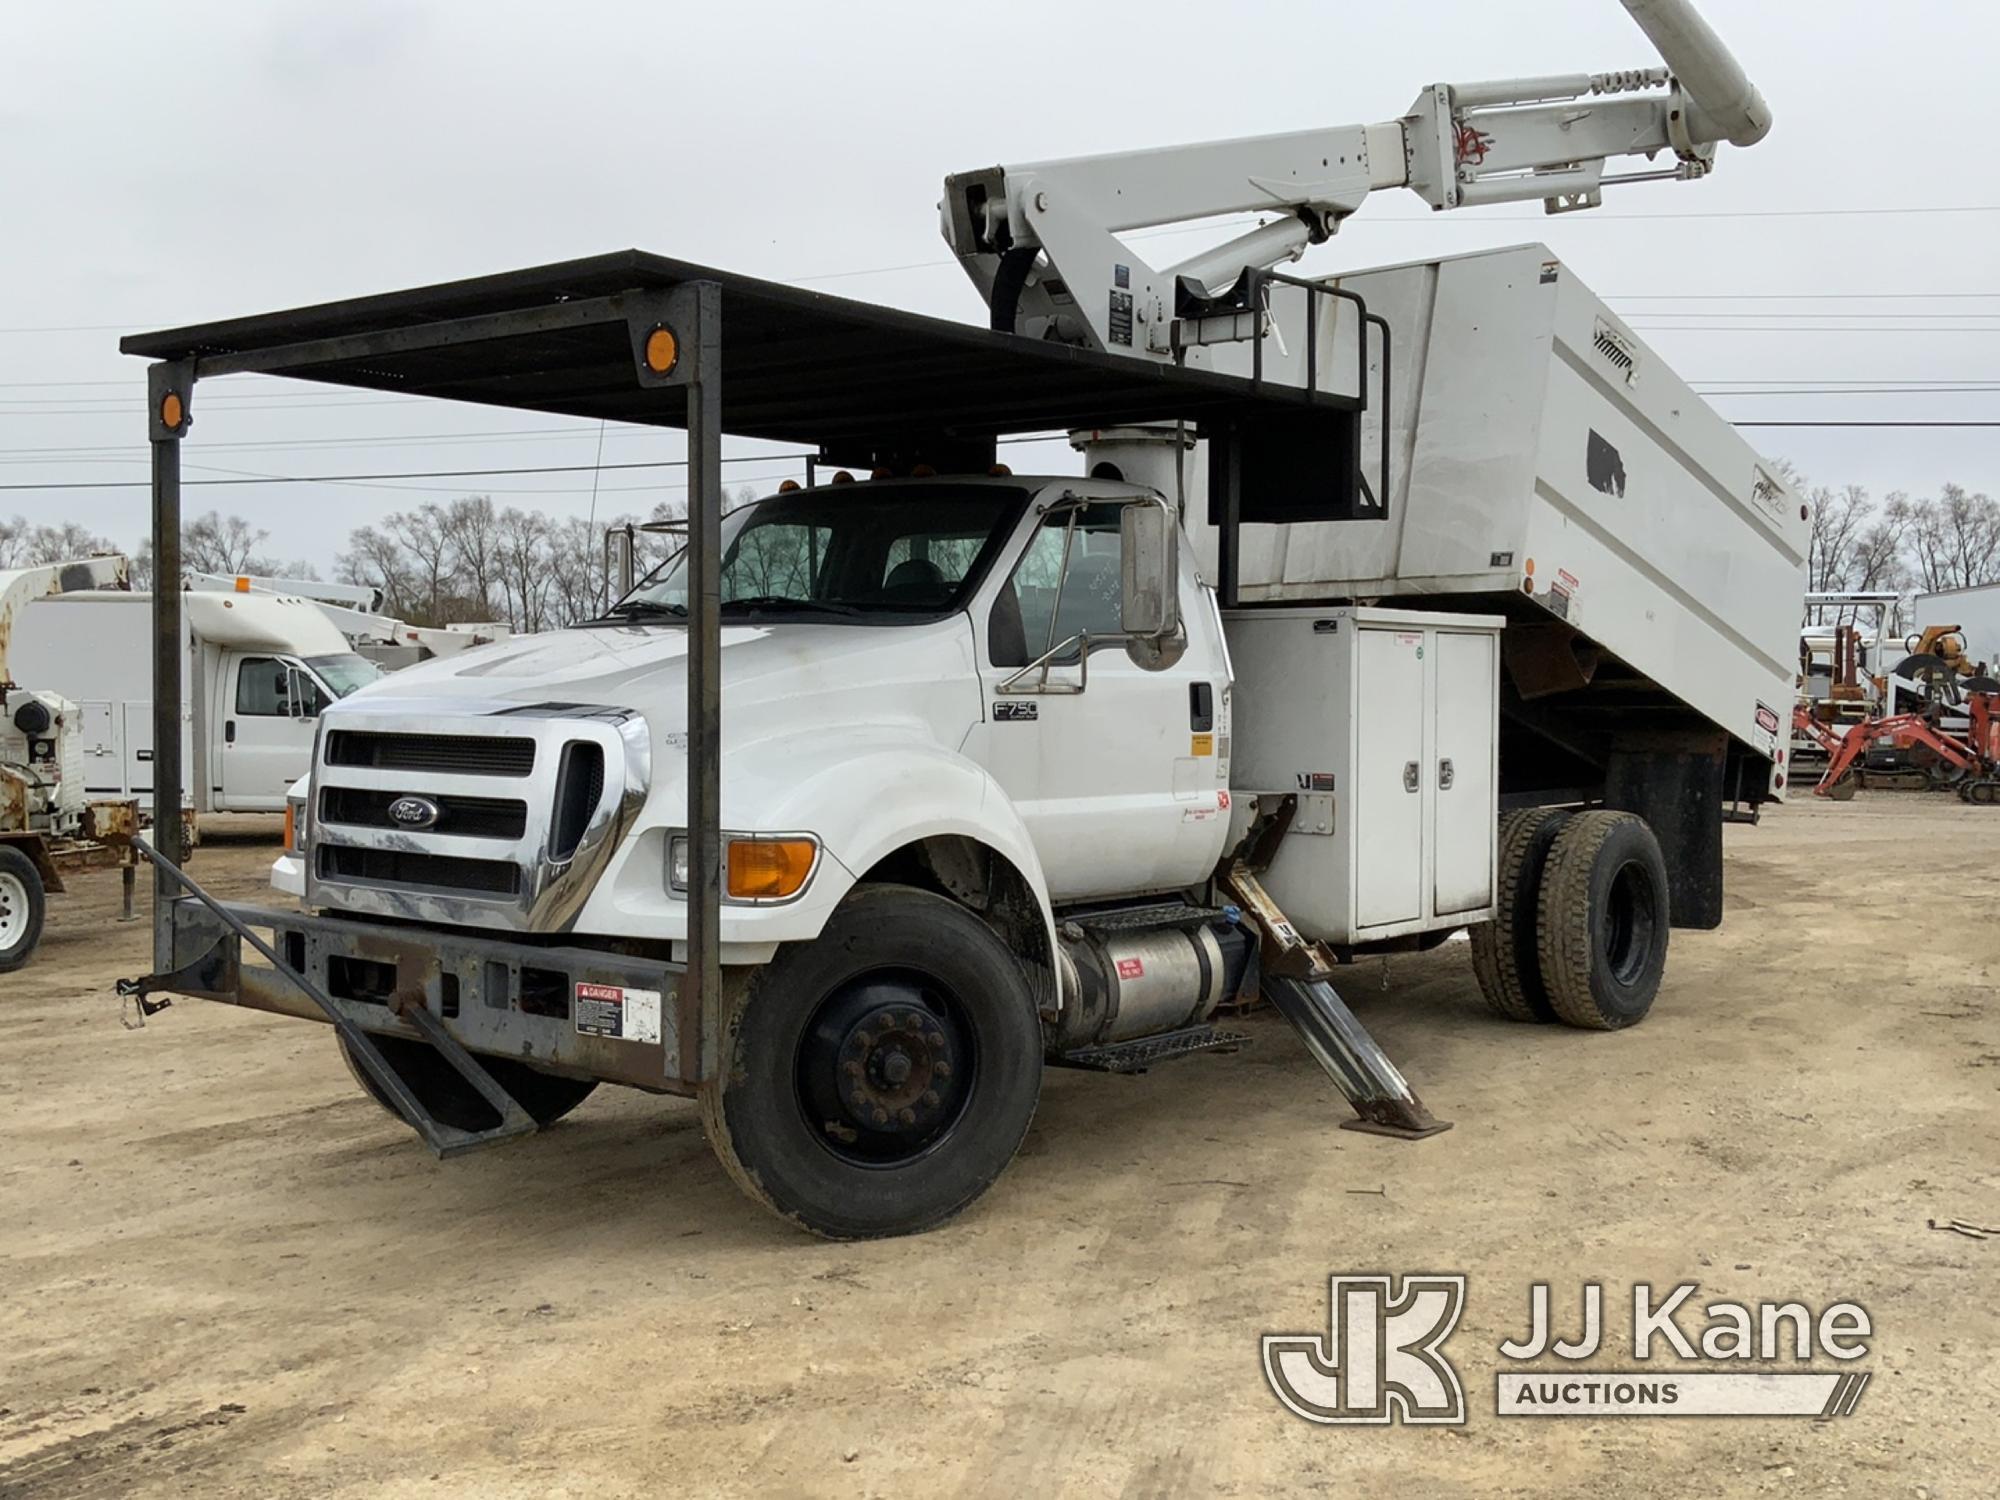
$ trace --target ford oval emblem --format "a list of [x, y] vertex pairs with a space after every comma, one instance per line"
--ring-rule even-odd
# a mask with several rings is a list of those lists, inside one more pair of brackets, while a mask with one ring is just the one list
[[428, 829], [437, 823], [441, 815], [439, 804], [429, 798], [413, 795], [406, 795], [397, 798], [389, 804], [387, 811], [391, 821], [400, 827], [411, 829]]

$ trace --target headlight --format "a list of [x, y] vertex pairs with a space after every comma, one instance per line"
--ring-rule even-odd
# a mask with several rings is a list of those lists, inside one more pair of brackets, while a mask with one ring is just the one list
[[286, 851], [303, 855], [308, 844], [308, 799], [288, 797], [285, 805], [284, 847]]
[[[722, 835], [723, 899], [733, 904], [767, 904], [788, 901], [802, 894], [816, 872], [821, 846], [817, 837], [809, 833], [760, 833], [724, 831]], [[667, 880], [670, 890], [684, 896], [689, 889], [690, 842], [686, 832], [673, 832], [668, 839]]]

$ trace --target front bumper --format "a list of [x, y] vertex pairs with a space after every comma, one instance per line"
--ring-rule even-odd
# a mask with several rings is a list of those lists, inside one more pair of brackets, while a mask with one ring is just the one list
[[[409, 1006], [422, 1006], [471, 1053], [521, 1060], [550, 1072], [623, 1084], [655, 1092], [690, 1094], [712, 1073], [716, 1039], [680, 964], [599, 949], [508, 941], [465, 930], [429, 928], [232, 905], [223, 910], [265, 939], [287, 964], [319, 987], [352, 1023], [370, 1033], [424, 1040], [421, 1030], [402, 1017]], [[330, 1019], [292, 980], [246, 949], [242, 939], [198, 900], [184, 896], [169, 902], [171, 970], [150, 981], [148, 988], [311, 1020]]]

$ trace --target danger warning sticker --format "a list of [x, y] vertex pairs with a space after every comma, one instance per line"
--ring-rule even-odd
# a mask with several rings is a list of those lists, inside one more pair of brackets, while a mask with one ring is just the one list
[[1144, 976], [1145, 970], [1143, 961], [1135, 956], [1116, 960], [1116, 968], [1119, 979], [1136, 979]]
[[575, 986], [573, 1012], [576, 1032], [583, 1034], [611, 1037], [638, 1042], [657, 1043], [661, 1040], [662, 995], [660, 991], [579, 982]]

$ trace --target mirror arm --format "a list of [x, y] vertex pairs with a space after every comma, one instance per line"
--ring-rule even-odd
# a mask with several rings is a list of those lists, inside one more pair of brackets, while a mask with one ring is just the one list
[[[1093, 647], [1125, 640], [1123, 635], [1093, 635], [1087, 631], [1068, 637], [1014, 672], [995, 688], [997, 694], [1079, 694], [1087, 689], [1089, 656]], [[1049, 672], [1056, 658], [1067, 653], [1073, 647], [1079, 647], [1080, 676], [1075, 684], [1049, 681]], [[1040, 675], [1035, 685], [1018, 686], [1022, 679], [1039, 670]]]

